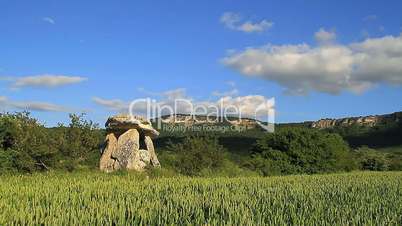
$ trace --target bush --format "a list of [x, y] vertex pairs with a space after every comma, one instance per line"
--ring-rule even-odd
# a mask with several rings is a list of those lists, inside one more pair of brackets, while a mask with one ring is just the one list
[[181, 143], [168, 145], [168, 151], [176, 153], [176, 156], [174, 160], [174, 168], [180, 173], [184, 175], [195, 176], [200, 176], [202, 171], [209, 170], [214, 170], [218, 169], [222, 167], [225, 156], [226, 150], [218, 143], [217, 139], [212, 138], [208, 137], [187, 137]]
[[387, 158], [386, 154], [380, 152], [373, 149], [371, 149], [365, 146], [363, 146], [356, 150], [355, 150], [358, 162], [360, 166], [360, 169], [364, 170], [377, 171], [385, 171], [389, 169], [390, 163], [389, 159]]
[[260, 171], [261, 174], [268, 175], [306, 173], [308, 174], [317, 173], [343, 171], [347, 171], [355, 168], [355, 164], [350, 154], [348, 146], [339, 135], [311, 129], [303, 128], [284, 128], [275, 133], [269, 134], [258, 140], [253, 150], [253, 158], [245, 164], [249, 168]]

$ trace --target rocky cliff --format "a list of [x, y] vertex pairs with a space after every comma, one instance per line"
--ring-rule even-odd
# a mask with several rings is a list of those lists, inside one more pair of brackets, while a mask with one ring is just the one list
[[[163, 116], [161, 117], [163, 121], [161, 122], [168, 124], [178, 124], [182, 125], [189, 126], [204, 124], [210, 124], [215, 125], [219, 124], [238, 126], [250, 129], [258, 128], [259, 127], [258, 122], [254, 119], [247, 118], [231, 117], [224, 118], [220, 117], [209, 116], [209, 117], [202, 115], [194, 115], [180, 114], [176, 114], [178, 115], [167, 116]], [[153, 120], [154, 122], [157, 120]]]
[[337, 127], [346, 127], [355, 125], [371, 127], [383, 124], [383, 125], [388, 124], [392, 124], [401, 122], [402, 118], [402, 112], [394, 112], [396, 113], [381, 115], [364, 116], [358, 117], [350, 117], [338, 119], [322, 119], [312, 123], [310, 127], [322, 129]]

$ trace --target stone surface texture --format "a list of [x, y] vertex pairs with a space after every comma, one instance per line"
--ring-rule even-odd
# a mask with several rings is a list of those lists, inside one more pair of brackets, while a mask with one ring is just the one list
[[[105, 126], [107, 131], [107, 135], [105, 141], [105, 147], [103, 150], [100, 160], [100, 170], [107, 172], [111, 172], [122, 169], [129, 170], [142, 171], [149, 167], [160, 167], [160, 165], [154, 147], [152, 139], [158, 136], [159, 132], [155, 130], [150, 122], [141, 117], [135, 116], [131, 117], [130, 115], [119, 115], [108, 118]], [[140, 143], [145, 143], [145, 149], [141, 149]]]

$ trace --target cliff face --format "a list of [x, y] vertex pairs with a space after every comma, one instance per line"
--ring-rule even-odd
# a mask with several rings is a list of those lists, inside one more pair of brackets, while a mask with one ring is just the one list
[[368, 116], [358, 117], [352, 117], [337, 119], [322, 119], [312, 123], [311, 127], [321, 129], [337, 127], [346, 127], [354, 125], [364, 126], [371, 127], [382, 124], [391, 124], [400, 122], [402, 119], [402, 112], [397, 112], [395, 113], [383, 115]]
[[242, 127], [249, 129], [254, 129], [252, 128], [260, 127], [259, 126], [256, 120], [247, 118], [244, 118], [228, 117], [228, 120], [227, 120], [223, 118], [210, 116], [208, 119], [206, 116], [198, 115], [194, 115], [196, 116], [182, 114], [178, 114], [174, 116], [162, 116], [162, 119], [164, 123], [171, 124], [178, 124], [182, 125], [189, 126], [204, 124], [221, 124], [237, 126]]

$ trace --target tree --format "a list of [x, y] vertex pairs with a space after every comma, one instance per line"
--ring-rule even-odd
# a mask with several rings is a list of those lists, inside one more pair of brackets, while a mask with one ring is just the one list
[[69, 165], [68, 168], [75, 168], [71, 165], [76, 165], [87, 160], [91, 155], [96, 154], [97, 158], [99, 154], [99, 150], [101, 142], [103, 135], [100, 129], [99, 130], [99, 125], [89, 120], [84, 120], [85, 114], [70, 114], [70, 124], [66, 127], [60, 124], [57, 129], [58, 133], [55, 133], [59, 136], [62, 136], [62, 139], [58, 139], [58, 144], [59, 142], [61, 152]]
[[57, 150], [50, 140], [45, 127], [39, 123], [36, 119], [31, 118], [28, 112], [12, 114], [8, 113], [0, 115], [0, 154], [3, 167], [7, 166], [7, 168], [14, 168], [19, 171], [30, 172], [40, 169], [48, 169], [48, 167], [54, 165], [55, 156]]
[[304, 128], [284, 128], [275, 133], [268, 134], [264, 137], [258, 140], [253, 150], [253, 158], [245, 165], [255, 170], [259, 170], [263, 175], [306, 173], [310, 174], [314, 173], [339, 171], [352, 169], [355, 165], [351, 157], [348, 146], [339, 135], [312, 129]]

